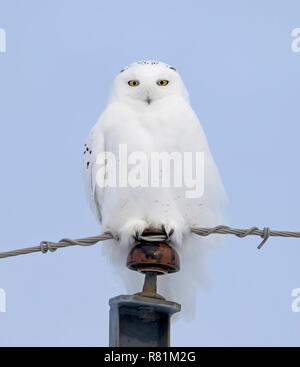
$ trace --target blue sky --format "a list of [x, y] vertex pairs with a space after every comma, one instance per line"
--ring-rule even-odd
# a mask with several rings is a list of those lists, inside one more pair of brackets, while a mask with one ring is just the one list
[[[291, 52], [292, 30], [300, 26], [300, 2], [295, 0], [215, 1], [116, 1], [0, 0], [0, 27], [6, 30], [6, 53], [0, 53], [0, 155], [1, 177], [0, 203], [1, 251], [36, 245], [42, 240], [58, 240], [63, 237], [78, 238], [99, 233], [100, 229], [85, 200], [81, 172], [81, 154], [85, 138], [105, 106], [108, 93], [115, 75], [127, 64], [142, 59], [158, 59], [175, 66], [182, 76], [189, 91], [192, 105], [201, 120], [223, 179], [229, 199], [227, 211], [230, 226], [241, 228], [269, 226], [274, 229], [300, 230], [300, 200], [299, 145], [300, 123], [299, 99], [300, 91], [300, 53]], [[199, 294], [197, 319], [189, 324], [178, 322], [172, 325], [172, 346], [300, 346], [300, 314], [291, 311], [292, 289], [300, 287], [300, 241], [295, 239], [271, 238], [260, 252], [256, 248], [260, 238], [250, 237], [241, 240], [228, 235], [225, 248], [215, 252], [210, 259], [211, 289]], [[0, 346], [106, 346], [108, 342], [108, 298], [124, 293], [123, 287], [114, 277], [106, 259], [101, 257], [99, 245], [88, 248], [67, 248], [48, 255], [35, 254], [0, 260], [0, 287], [7, 292], [7, 313], [0, 313]]]

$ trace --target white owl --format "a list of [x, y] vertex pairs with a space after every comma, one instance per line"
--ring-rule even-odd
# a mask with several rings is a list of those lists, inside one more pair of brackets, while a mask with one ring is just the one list
[[[224, 189], [215, 164], [210, 152], [205, 135], [198, 119], [190, 105], [187, 91], [180, 76], [174, 68], [162, 62], [144, 61], [134, 63], [122, 70], [116, 78], [105, 110], [89, 134], [84, 150], [84, 173], [85, 185], [90, 204], [102, 225], [102, 231], [111, 231], [119, 235], [120, 241], [107, 241], [101, 245], [103, 250], [118, 268], [116, 271], [120, 274], [127, 285], [127, 290], [133, 293], [140, 290], [143, 276], [127, 269], [125, 265], [129, 248], [134, 242], [133, 237], [148, 227], [163, 227], [169, 232], [173, 230], [172, 243], [178, 250], [181, 262], [181, 272], [160, 277], [157, 291], [168, 299], [182, 303], [182, 315], [190, 317], [195, 309], [196, 291], [198, 286], [204, 283], [206, 277], [205, 266], [206, 254], [213, 245], [215, 238], [202, 238], [190, 233], [189, 228], [193, 226], [205, 227], [218, 225], [224, 222], [221, 213], [221, 206], [225, 199]], [[139, 166], [134, 160], [121, 169], [120, 146], [126, 147], [128, 157], [138, 151], [151, 162], [151, 153], [169, 153], [202, 152], [204, 159], [202, 174], [204, 182], [204, 189], [201, 196], [191, 198], [186, 195], [187, 187], [171, 185], [165, 187], [156, 185], [148, 178], [148, 185], [141, 179], [133, 168]], [[104, 151], [116, 157], [116, 163], [120, 165], [116, 174], [121, 176], [120, 169], [132, 178], [136, 185], [121, 184], [116, 178], [108, 156], [102, 160]], [[169, 174], [175, 174], [175, 169], [173, 165]], [[160, 175], [164, 173], [160, 168]]]

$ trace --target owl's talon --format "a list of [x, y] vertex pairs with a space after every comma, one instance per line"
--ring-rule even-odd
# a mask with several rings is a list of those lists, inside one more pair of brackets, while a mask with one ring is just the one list
[[135, 240], [135, 241], [139, 241], [140, 233], [137, 231], [136, 231], [134, 236], [133, 236]]
[[172, 227], [169, 231], [169, 233], [167, 230], [165, 225], [164, 224], [161, 226], [164, 233], [166, 237], [166, 240], [170, 240], [170, 238], [174, 232], [174, 230]]
[[135, 241], [139, 241], [139, 239], [145, 228], [147, 228], [148, 224], [145, 220], [141, 219], [136, 219], [134, 218], [127, 221], [120, 231], [120, 236], [121, 240], [120, 242], [122, 246], [128, 246], [132, 243], [133, 239]]

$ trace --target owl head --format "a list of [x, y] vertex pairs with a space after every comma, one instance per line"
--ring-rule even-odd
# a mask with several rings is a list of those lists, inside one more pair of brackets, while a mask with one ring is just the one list
[[188, 100], [188, 94], [181, 78], [176, 69], [164, 63], [156, 61], [140, 61], [132, 64], [123, 69], [116, 78], [110, 96], [110, 101], [115, 100], [126, 102], [126, 103], [135, 102], [142, 106], [149, 107], [153, 106], [156, 102], [169, 97], [174, 97], [176, 96]]

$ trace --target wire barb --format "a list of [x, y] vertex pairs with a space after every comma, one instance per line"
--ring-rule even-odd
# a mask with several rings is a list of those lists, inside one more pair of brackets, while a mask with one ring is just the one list
[[259, 249], [263, 248], [262, 247], [269, 238], [270, 236], [270, 232], [271, 232], [269, 227], [264, 227], [263, 232], [264, 233], [260, 236], [264, 239], [263, 240], [257, 247]]
[[[39, 246], [32, 247], [0, 253], [0, 259], [15, 256], [37, 252], [47, 253], [48, 251], [53, 252], [60, 248], [68, 247], [77, 245], [80, 246], [90, 246], [102, 241], [112, 239], [119, 241], [119, 238], [117, 234], [112, 232], [106, 232], [101, 235], [74, 240], [66, 238], [61, 239], [59, 242], [42, 241]], [[300, 238], [300, 232], [280, 231], [272, 230], [268, 227], [266, 227], [261, 230], [256, 227], [252, 227], [249, 229], [238, 229], [223, 225], [221, 225], [211, 228], [191, 227], [191, 232], [200, 236], [207, 236], [213, 234], [231, 234], [241, 238], [251, 235], [259, 236], [263, 239], [257, 248], [261, 249], [262, 247], [271, 236], [284, 237], [291, 237]], [[169, 232], [171, 233], [164, 232], [166, 233], [162, 235], [142, 236], [140, 234], [136, 240], [144, 240], [157, 242], [158, 241], [168, 241], [172, 240], [172, 235], [174, 231]]]

